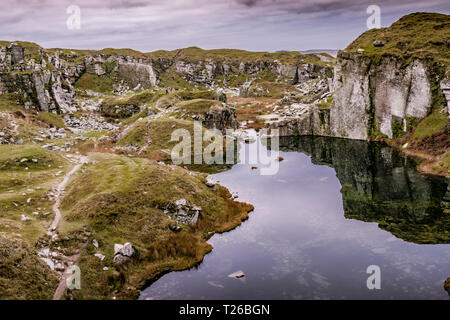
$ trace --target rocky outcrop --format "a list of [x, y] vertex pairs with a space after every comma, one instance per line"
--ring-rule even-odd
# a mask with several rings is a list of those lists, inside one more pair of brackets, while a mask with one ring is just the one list
[[[187, 225], [196, 226], [197, 223], [202, 210], [202, 208], [197, 206], [192, 206], [187, 203], [186, 199], [179, 199], [173, 202], [170, 202], [161, 208], [163, 212], [179, 222]], [[180, 230], [174, 225], [170, 228], [175, 231]]]
[[377, 63], [371, 58], [359, 53], [340, 51], [338, 56], [334, 72], [334, 101], [331, 107], [331, 132], [333, 136], [354, 139], [367, 139], [375, 130], [392, 139], [394, 126], [400, 127], [405, 132], [410, 118], [422, 118], [426, 116], [432, 103], [431, 78], [427, 63], [418, 59], [414, 60], [405, 67], [399, 59], [389, 56], [384, 57]]
[[232, 62], [225, 60], [214, 61], [210, 60], [193, 61], [181, 60], [175, 62], [175, 72], [188, 82], [202, 84], [211, 84], [216, 77], [221, 76], [231, 80], [240, 74], [252, 75], [256, 76], [257, 74], [265, 71], [275, 76], [277, 81], [293, 84], [331, 74], [332, 70], [330, 66], [325, 66], [307, 63], [282, 63], [275, 59], [274, 60], [256, 61], [249, 62], [237, 61]]
[[84, 70], [83, 67], [68, 66], [60, 62], [58, 52], [53, 55], [47, 53], [40, 49], [38, 53], [41, 57], [39, 61], [33, 58], [28, 59], [24, 57], [24, 49], [17, 44], [13, 43], [6, 48], [0, 48], [1, 55], [0, 66], [0, 94], [5, 93], [20, 93], [24, 95], [24, 104], [26, 108], [32, 108], [42, 111], [48, 111], [66, 113], [73, 113], [76, 109], [74, 98], [75, 94], [72, 86]]
[[223, 131], [227, 128], [231, 128], [236, 129], [238, 125], [236, 118], [236, 109], [227, 105], [223, 104], [224, 105], [216, 105], [212, 106], [208, 112], [204, 116], [204, 125], [208, 128], [214, 128]]
[[450, 117], [450, 79], [446, 79], [440, 82], [440, 89], [441, 89], [445, 97], [447, 109], [447, 111]]
[[[170, 78], [179, 77], [194, 85], [214, 85], [218, 81], [224, 85], [243, 75], [273, 80], [292, 84], [331, 75], [330, 63], [324, 63], [316, 57], [318, 64], [308, 63], [301, 54], [290, 62], [281, 62], [269, 54], [255, 53], [255, 62], [246, 58], [240, 59], [238, 55], [230, 54], [226, 51], [212, 58], [207, 51], [200, 50], [197, 57], [185, 54], [154, 58], [150, 55], [128, 50], [107, 49], [95, 52], [89, 51], [75, 51], [55, 49], [47, 50], [35, 44], [29, 44], [25, 47], [13, 42], [6, 47], [0, 47], [0, 93], [24, 93], [23, 104], [27, 103], [28, 108], [59, 113], [73, 113], [79, 109], [74, 86], [82, 79], [83, 86], [77, 88], [84, 90], [89, 94], [95, 93], [91, 90], [105, 91], [111, 86], [111, 90], [122, 95], [132, 90], [148, 89], [159, 85], [163, 73]], [[216, 123], [213, 113], [210, 118]], [[254, 53], [245, 52], [246, 57]]]
[[118, 73], [119, 79], [126, 81], [131, 88], [139, 86], [143, 89], [148, 89], [157, 85], [158, 81], [157, 75], [151, 65], [140, 63], [119, 63], [118, 66]]
[[175, 62], [175, 72], [181, 75], [186, 81], [204, 84], [206, 83], [210, 84], [218, 73], [217, 64], [211, 61], [207, 61], [189, 62], [182, 60]]
[[292, 117], [284, 117], [278, 120], [269, 121], [265, 124], [269, 134], [275, 134], [274, 128], [278, 130], [278, 135], [282, 137], [285, 136], [311, 135], [326, 136], [330, 136], [330, 112], [328, 109], [322, 110], [315, 105], [298, 105], [297, 115]]

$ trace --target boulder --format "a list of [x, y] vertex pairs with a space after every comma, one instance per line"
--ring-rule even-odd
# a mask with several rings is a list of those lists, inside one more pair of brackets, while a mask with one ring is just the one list
[[15, 43], [13, 43], [8, 48], [11, 53], [11, 63], [14, 64], [15, 64], [23, 60], [24, 58], [24, 48]]
[[114, 257], [113, 262], [116, 265], [121, 265], [127, 263], [129, 259], [129, 257], [124, 256], [120, 254], [119, 254]]
[[123, 255], [128, 257], [132, 257], [134, 255], [135, 251], [131, 244], [129, 243], [125, 243], [121, 249], [120, 249], [119, 253]]
[[179, 226], [175, 223], [171, 223], [170, 225], [169, 223], [169, 229], [174, 232], [178, 232], [181, 231], [181, 227]]
[[235, 272], [228, 275], [228, 277], [233, 278], [241, 278], [245, 277], [245, 275], [243, 271], [241, 270], [239, 270]]
[[130, 259], [135, 253], [135, 251], [133, 247], [130, 243], [125, 243], [124, 245], [118, 244], [114, 244], [114, 249], [115, 255], [113, 260], [114, 264], [119, 265], [126, 263], [130, 260]]
[[120, 251], [123, 246], [124, 245], [118, 244], [114, 244], [114, 253], [115, 255], [119, 253], [120, 253]]

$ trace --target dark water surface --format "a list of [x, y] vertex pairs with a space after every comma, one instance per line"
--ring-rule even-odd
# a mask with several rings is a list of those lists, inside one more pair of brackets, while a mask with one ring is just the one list
[[[280, 155], [284, 158], [276, 175], [260, 175], [260, 170], [251, 170], [251, 164], [237, 164], [230, 170], [213, 176], [221, 183], [240, 196], [238, 200], [251, 203], [256, 207], [249, 219], [233, 231], [213, 236], [209, 242], [215, 247], [198, 268], [167, 274], [142, 292], [140, 299], [449, 299], [443, 288], [444, 280], [450, 276], [450, 214], [443, 213], [447, 184], [445, 180], [420, 174], [416, 171], [414, 162], [388, 147], [357, 141], [327, 138], [297, 137], [280, 139]], [[366, 283], [369, 276], [366, 272], [368, 265], [379, 265], [381, 272], [381, 290], [368, 290]], [[242, 269], [246, 276], [240, 279], [231, 278], [227, 275]], [[259, 140], [255, 144], [264, 149]]]

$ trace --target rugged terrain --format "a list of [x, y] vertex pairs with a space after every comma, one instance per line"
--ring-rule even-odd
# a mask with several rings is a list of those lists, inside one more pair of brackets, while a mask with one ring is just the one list
[[[223, 232], [240, 224], [252, 209], [251, 205], [235, 201], [229, 191], [208, 179], [204, 172], [215, 172], [226, 169], [227, 165], [198, 164], [175, 166], [171, 160], [171, 150], [178, 141], [171, 141], [171, 132], [181, 128], [193, 134], [193, 120], [202, 121], [204, 134], [209, 129], [237, 129], [240, 121], [254, 119], [253, 125], [265, 124], [254, 116], [254, 109], [247, 118], [243, 110], [252, 110], [255, 98], [273, 102], [286, 97], [319, 101], [328, 88], [334, 59], [326, 54], [303, 55], [296, 52], [270, 53], [233, 50], [204, 50], [197, 48], [143, 53], [127, 49], [92, 51], [60, 49], [45, 49], [33, 43], [17, 42], [0, 42], [0, 111], [1, 189], [1, 234], [3, 245], [0, 294], [1, 298], [48, 299], [72, 298], [79, 299], [123, 299], [136, 297], [143, 286], [165, 272], [188, 268], [200, 262], [211, 247], [205, 241], [216, 232]], [[81, 268], [81, 290], [65, 290], [65, 280], [72, 264]], [[307, 82], [307, 96], [298, 88]], [[23, 271], [28, 275], [22, 278], [17, 275]], [[28, 290], [22, 290], [26, 280]], [[245, 134], [239, 130], [235, 136]]]

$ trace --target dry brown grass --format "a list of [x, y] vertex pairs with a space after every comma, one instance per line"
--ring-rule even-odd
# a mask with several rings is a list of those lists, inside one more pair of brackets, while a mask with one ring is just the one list
[[258, 116], [271, 113], [271, 109], [268, 107], [277, 101], [276, 99], [264, 98], [253, 98], [233, 97], [229, 99], [231, 103], [235, 106], [237, 119], [239, 121], [253, 121], [247, 124], [247, 128], [251, 128], [257, 130], [264, 128], [265, 124], [264, 120], [258, 118]]

